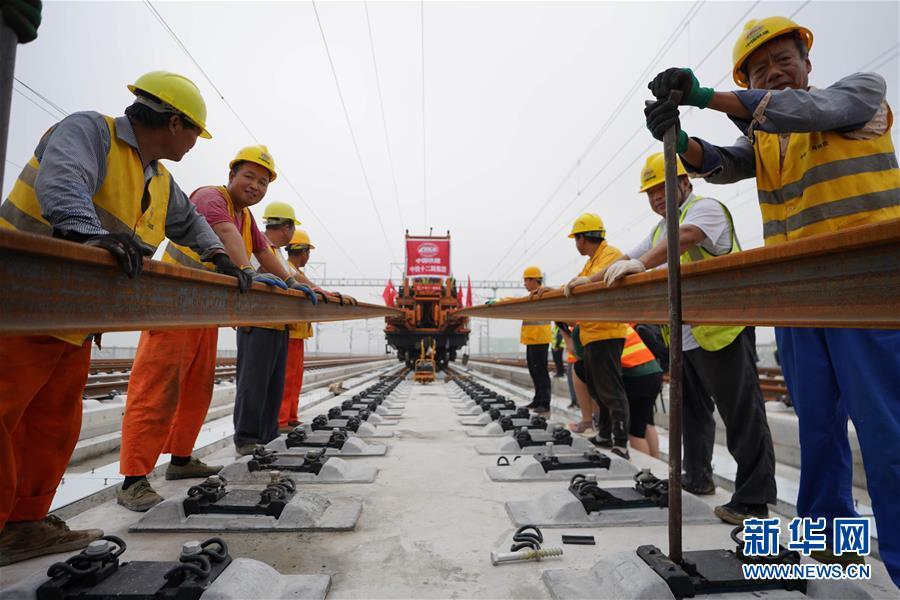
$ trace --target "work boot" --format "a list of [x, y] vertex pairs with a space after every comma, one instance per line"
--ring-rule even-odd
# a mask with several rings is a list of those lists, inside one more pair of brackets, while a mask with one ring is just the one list
[[606, 437], [601, 436], [599, 433], [587, 439], [589, 442], [598, 447], [607, 448], [613, 448], [613, 443], [611, 439]]
[[235, 447], [235, 452], [237, 456], [245, 456], [253, 454], [258, 445], [253, 443], [249, 444], [237, 445]]
[[845, 567], [850, 564], [866, 564], [865, 557], [855, 553], [844, 552], [839, 556], [834, 554], [833, 549], [827, 548], [824, 550], [812, 550], [809, 556], [820, 563], [829, 564], [839, 564]]
[[616, 445], [611, 448], [611, 453], [616, 455], [626, 460], [630, 460], [630, 455], [627, 447], [620, 446]]
[[549, 414], [551, 411], [551, 409], [549, 405], [539, 405], [533, 409], [536, 414], [545, 415]]
[[49, 515], [43, 519], [34, 521], [7, 522], [0, 535], [0, 567], [43, 555], [75, 551], [83, 548], [103, 536], [103, 531], [98, 529], [70, 530], [63, 520], [54, 515]]
[[163, 498], [154, 490], [148, 480], [145, 478], [134, 483], [125, 490], [120, 486], [117, 490], [117, 503], [122, 506], [130, 510], [137, 512], [145, 512], [156, 505], [162, 502]]
[[735, 525], [743, 525], [744, 519], [755, 518], [768, 518], [768, 508], [766, 504], [745, 504], [733, 500], [723, 505], [716, 506], [714, 510], [715, 515], [725, 522]]
[[683, 490], [695, 495], [714, 495], [716, 492], [716, 487], [714, 483], [710, 482], [705, 484], [697, 485], [690, 483], [683, 483], [682, 488]]
[[217, 474], [222, 468], [222, 466], [210, 466], [196, 458], [192, 457], [186, 465], [177, 465], [170, 463], [165, 473], [165, 480], [175, 480], [191, 478], [205, 478], [211, 475]]

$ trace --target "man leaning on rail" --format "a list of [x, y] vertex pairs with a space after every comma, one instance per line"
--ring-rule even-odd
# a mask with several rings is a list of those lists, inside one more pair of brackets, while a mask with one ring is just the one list
[[[193, 147], [198, 136], [208, 138], [205, 102], [192, 81], [173, 73], [158, 71], [143, 75], [129, 89], [136, 97], [123, 116], [115, 118], [88, 111], [71, 114], [44, 134], [5, 202], [0, 207], [0, 226], [104, 248], [114, 256], [127, 277], [139, 277], [145, 256], [150, 256], [167, 237], [192, 248], [194, 252], [213, 262], [219, 271], [239, 277], [241, 273], [225, 252], [214, 232], [197, 213], [159, 159], [179, 161]], [[0, 560], [0, 566], [36, 556], [79, 549], [103, 535], [100, 530], [71, 531], [60, 518], [46, 515], [79, 436], [82, 413], [82, 393], [88, 376], [91, 351], [91, 333], [0, 337]]]
[[[704, 326], [682, 325], [682, 348], [684, 352], [684, 490], [697, 494], [715, 494], [712, 463], [716, 426], [713, 414], [713, 399], [725, 424], [727, 448], [737, 464], [734, 493], [728, 503], [716, 507], [715, 512], [725, 523], [740, 524], [747, 518], [768, 516], [767, 504], [776, 503], [775, 457], [755, 360], [755, 337], [753, 329], [740, 326]], [[680, 160], [677, 165], [678, 187], [680, 263], [684, 264], [741, 251], [730, 211], [720, 201], [696, 194]], [[663, 217], [637, 246], [606, 270], [604, 280], [609, 286], [625, 275], [664, 265], [667, 261], [664, 158], [661, 152], [648, 157], [640, 178], [640, 193], [646, 193], [652, 210]]]
[[[683, 92], [682, 104], [724, 112], [744, 134], [731, 146], [718, 146], [680, 132], [677, 148], [687, 168], [714, 183], [729, 183], [755, 177], [766, 246], [900, 217], [900, 171], [891, 137], [892, 113], [886, 101], [886, 81], [875, 73], [854, 73], [821, 90], [809, 85], [813, 32], [782, 16], [747, 22], [733, 49], [733, 81], [745, 90], [724, 93], [700, 86], [690, 69], [672, 68], [662, 72], [648, 85], [658, 101], [645, 110], [648, 127], [657, 139], [679, 120], [679, 108], [667, 99], [674, 88]], [[861, 449], [877, 527], [880, 554], [895, 584], [900, 583], [900, 442], [900, 330], [815, 328], [775, 328], [785, 379], [799, 419], [801, 471], [797, 508], [798, 516], [827, 519], [829, 539], [834, 518], [857, 517], [852, 496], [852, 462], [847, 429], [848, 416], [853, 421]], [[846, 562], [856, 555], [814, 551], [813, 557], [825, 562]]]

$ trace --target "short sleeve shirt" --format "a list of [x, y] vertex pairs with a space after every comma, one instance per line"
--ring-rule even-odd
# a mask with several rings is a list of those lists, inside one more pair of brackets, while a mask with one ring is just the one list
[[[237, 211], [233, 217], [229, 213], [227, 201], [220, 191], [214, 187], [204, 187], [197, 190], [191, 195], [190, 199], [195, 205], [199, 214], [205, 218], [210, 226], [225, 222], [232, 222], [240, 233], [243, 225], [243, 216], [242, 211]], [[256, 222], [251, 220], [251, 234], [254, 253], [265, 250], [270, 246], [269, 242], [258, 228]]]

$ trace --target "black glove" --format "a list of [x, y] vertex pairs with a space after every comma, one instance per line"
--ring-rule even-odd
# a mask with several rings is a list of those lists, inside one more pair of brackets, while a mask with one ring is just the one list
[[647, 127], [655, 139], [662, 141], [665, 133], [673, 126], [678, 126], [678, 134], [676, 142], [676, 152], [683, 153], [687, 150], [689, 138], [685, 131], [680, 129], [680, 120], [678, 107], [672, 102], [668, 100], [659, 100], [644, 108]]
[[239, 293], [243, 293], [250, 289], [253, 280], [251, 275], [245, 272], [235, 264], [225, 252], [214, 254], [211, 260], [216, 267], [216, 272], [234, 277], [238, 280]]
[[111, 233], [91, 237], [84, 242], [85, 245], [101, 247], [111, 253], [116, 259], [123, 272], [130, 278], [137, 278], [142, 273], [144, 248], [139, 241], [132, 234], [118, 233]]
[[323, 291], [318, 290], [314, 290], [316, 295], [318, 296], [319, 300], [326, 304], [330, 303], [329, 302], [328, 298], [325, 292]]
[[702, 87], [691, 69], [685, 68], [670, 68], [658, 74], [648, 85], [650, 92], [659, 100], [668, 99], [672, 91], [676, 90], [682, 93], [678, 104], [694, 106], [702, 109], [708, 106], [715, 92], [713, 88]]
[[318, 299], [316, 295], [310, 287], [297, 281], [292, 275], [285, 282], [290, 290], [291, 289], [302, 292], [306, 295], [313, 305], [317, 305]]
[[42, 4], [41, 0], [0, 0], [0, 12], [2, 12], [4, 23], [16, 33], [19, 43], [23, 44], [33, 41], [37, 36], [37, 30], [41, 22], [41, 14]]

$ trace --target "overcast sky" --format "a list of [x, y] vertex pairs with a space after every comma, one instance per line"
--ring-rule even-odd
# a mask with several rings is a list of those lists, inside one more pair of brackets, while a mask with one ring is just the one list
[[[197, 62], [193, 63], [144, 2], [45, 2], [39, 38], [18, 49], [16, 77], [66, 111], [93, 110], [119, 116], [133, 97], [124, 87], [144, 72], [163, 68], [193, 78], [206, 98], [212, 140], [200, 140], [181, 162], [167, 164], [184, 191], [226, 182], [227, 164], [238, 148], [258, 140], [270, 148], [281, 174], [254, 212], [259, 218], [266, 203], [275, 199], [293, 204], [316, 246], [312, 261], [326, 263], [328, 277], [388, 277], [391, 262], [403, 261], [403, 233], [452, 232], [453, 270], [457, 277], [518, 279], [525, 265], [540, 265], [553, 285], [575, 276], [583, 261], [565, 235], [578, 213], [594, 211], [604, 218], [610, 243], [627, 252], [656, 221], [637, 185], [645, 155], [661, 149], [642, 125], [647, 80], [668, 66], [693, 66], [701, 84], [731, 90], [731, 49], [746, 19], [789, 14], [814, 32], [811, 84], [822, 88], [853, 71], [874, 70], [887, 79], [890, 105], [898, 107], [899, 2], [698, 2], [394, 2], [197, 2], [156, 2], [152, 4]], [[42, 133], [63, 115], [16, 82], [3, 197]], [[724, 201], [733, 212], [744, 248], [761, 246], [761, 222], [752, 181], [725, 187], [700, 183], [694, 189]], [[720, 113], [692, 110], [682, 120], [685, 131], [717, 143], [731, 142], [739, 133]], [[319, 16], [352, 129], [348, 127], [314, 8]], [[359, 298], [380, 302], [380, 290], [355, 290]], [[493, 330], [513, 334], [513, 323]]]

